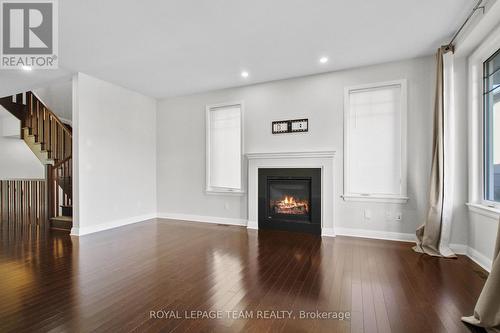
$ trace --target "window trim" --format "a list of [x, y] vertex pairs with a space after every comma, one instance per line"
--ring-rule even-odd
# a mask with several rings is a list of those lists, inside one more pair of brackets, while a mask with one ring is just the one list
[[[407, 195], [407, 111], [408, 107], [407, 92], [407, 79], [398, 79], [400, 80], [385, 81], [353, 86], [344, 87], [344, 178], [344, 195], [341, 197], [346, 201], [361, 201], [370, 202], [393, 203], [406, 203], [409, 199]], [[348, 148], [350, 140], [349, 125], [349, 114], [350, 116], [349, 101], [350, 93], [354, 91], [368, 89], [374, 89], [397, 85], [401, 87], [401, 177], [400, 194], [380, 194], [368, 193], [360, 194], [350, 192], [350, 153]]]
[[483, 93], [484, 87], [484, 62], [487, 60], [500, 49], [500, 28], [497, 28], [487, 37], [469, 57], [468, 66], [468, 127], [469, 147], [468, 151], [469, 161], [469, 201], [467, 204], [470, 211], [476, 211], [479, 209], [496, 212], [500, 210], [500, 202], [489, 201], [485, 199], [485, 157], [484, 150], [485, 144], [484, 121], [485, 117], [484, 112], [484, 97]]
[[[229, 102], [207, 105], [205, 109], [205, 121], [206, 143], [206, 180], [205, 193], [208, 195], [244, 195], [246, 192], [244, 178], [244, 141], [244, 111], [245, 107], [243, 101], [232, 101], [234, 102]], [[241, 115], [240, 118], [240, 145], [241, 143], [240, 151], [241, 185], [240, 189], [229, 188], [212, 186], [210, 183], [210, 170], [211, 154], [210, 149], [211, 145], [210, 142], [210, 112], [214, 109], [227, 107], [231, 107], [234, 106], [239, 106]]]
[[486, 135], [485, 124], [486, 117], [484, 88], [485, 74], [485, 65], [487, 61], [488, 61], [500, 52], [500, 47], [487, 58], [482, 62], [481, 71], [481, 79], [480, 85], [481, 93], [480, 100], [481, 104], [479, 110], [481, 114], [481, 134], [482, 138], [481, 142], [482, 160], [481, 158], [482, 165], [481, 194], [482, 204], [490, 208], [499, 209], [500, 207], [500, 202], [498, 202], [486, 199], [486, 167], [487, 169], [486, 160], [486, 156], [487, 156], [485, 152], [486, 148]]

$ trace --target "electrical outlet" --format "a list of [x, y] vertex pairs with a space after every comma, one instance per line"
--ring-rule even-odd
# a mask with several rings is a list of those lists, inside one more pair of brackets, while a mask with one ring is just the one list
[[385, 211], [385, 217], [386, 221], [391, 221], [392, 219], [392, 215], [391, 211]]
[[370, 220], [372, 216], [372, 212], [369, 210], [364, 210], [364, 217], [366, 220]]
[[230, 209], [229, 204], [228, 202], [225, 202], [224, 206], [225, 210], [229, 210]]

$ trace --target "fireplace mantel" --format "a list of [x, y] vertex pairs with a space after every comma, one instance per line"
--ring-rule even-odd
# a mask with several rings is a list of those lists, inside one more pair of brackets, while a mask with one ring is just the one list
[[335, 182], [334, 178], [335, 170], [335, 151], [315, 151], [299, 152], [283, 152], [247, 153], [246, 156], [248, 163], [248, 228], [253, 229], [258, 229], [258, 170], [261, 168], [321, 168], [322, 200], [321, 208], [322, 236], [335, 236], [334, 229], [334, 221], [335, 211], [334, 207], [335, 201]]
[[334, 158], [336, 153], [335, 151], [311, 151], [309, 152], [276, 152], [254, 153], [247, 153], [246, 156], [248, 160], [257, 159], [273, 159], [294, 158], [319, 158], [323, 157], [330, 158]]

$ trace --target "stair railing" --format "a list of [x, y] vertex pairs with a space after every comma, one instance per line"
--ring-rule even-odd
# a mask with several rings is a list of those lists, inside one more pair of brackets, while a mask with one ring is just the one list
[[61, 206], [72, 206], [72, 189], [71, 185], [72, 175], [72, 132], [52, 111], [48, 109], [40, 99], [32, 92], [28, 92], [6, 97], [0, 98], [0, 105], [2, 105], [21, 121], [21, 137], [25, 140], [25, 134], [34, 136], [34, 142], [41, 145], [41, 150], [47, 152], [48, 158], [52, 162], [47, 165], [47, 210], [49, 218], [59, 216], [61, 211]]
[[65, 124], [60, 121], [58, 117], [43, 104], [34, 93], [30, 91], [26, 93], [27, 114], [24, 120], [24, 126], [28, 128], [30, 132], [30, 134], [35, 136], [36, 142], [40, 142], [42, 146], [42, 150], [48, 151], [48, 157], [56, 162], [64, 160], [72, 155], [72, 134]]
[[53, 166], [49, 166], [48, 184], [49, 188], [49, 198], [48, 202], [49, 206], [49, 216], [54, 217], [62, 215], [61, 206], [72, 206], [72, 157], [70, 156], [58, 162]]
[[48, 226], [47, 222], [46, 199], [46, 181], [43, 179], [13, 179], [11, 180], [0, 180], [0, 227], [5, 227], [18, 229], [35, 228], [39, 227], [44, 228]]
[[[48, 158], [54, 161], [54, 165], [47, 165], [48, 214], [50, 218], [61, 215], [61, 205], [68, 206], [72, 206], [72, 201], [71, 184], [67, 184], [72, 180], [72, 134], [70, 130], [52, 111], [48, 109], [40, 99], [33, 92], [28, 91], [25, 96], [27, 108], [26, 116], [24, 120], [24, 126], [28, 128], [29, 134], [35, 136], [35, 141], [40, 143], [42, 150], [48, 151]], [[16, 101], [21, 100], [20, 96], [16, 96]]]

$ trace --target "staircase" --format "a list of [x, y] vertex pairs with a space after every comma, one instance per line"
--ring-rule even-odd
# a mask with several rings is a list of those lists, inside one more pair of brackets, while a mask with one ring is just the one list
[[20, 131], [21, 137], [46, 168], [47, 188], [47, 212], [50, 223], [51, 229], [71, 230], [72, 224], [72, 136], [71, 127], [64, 124], [33, 92], [29, 91], [0, 99], [0, 105], [20, 120], [21, 126]]

